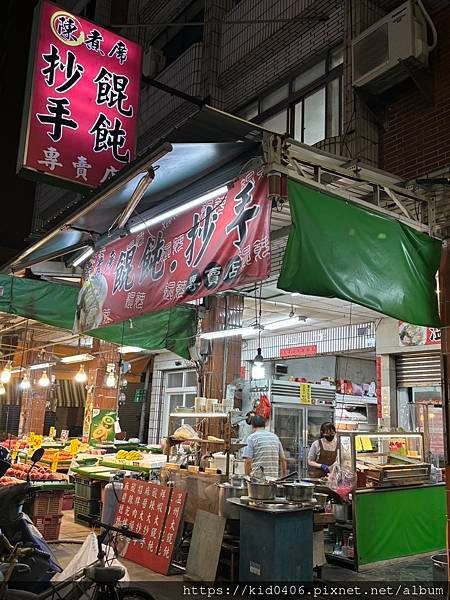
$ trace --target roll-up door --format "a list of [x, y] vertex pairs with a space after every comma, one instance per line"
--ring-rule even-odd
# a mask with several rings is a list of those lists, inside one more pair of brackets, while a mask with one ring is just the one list
[[436, 386], [441, 384], [441, 356], [439, 351], [431, 352], [413, 352], [396, 355], [396, 368], [397, 388], [406, 387]]

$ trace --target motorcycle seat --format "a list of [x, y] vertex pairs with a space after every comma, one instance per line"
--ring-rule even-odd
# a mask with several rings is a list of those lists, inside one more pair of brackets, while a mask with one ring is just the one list
[[107, 567], [99, 566], [90, 566], [92, 567], [87, 567], [84, 571], [86, 577], [90, 579], [96, 583], [103, 584], [109, 584], [116, 583], [125, 576], [125, 569], [120, 566], [111, 566]]

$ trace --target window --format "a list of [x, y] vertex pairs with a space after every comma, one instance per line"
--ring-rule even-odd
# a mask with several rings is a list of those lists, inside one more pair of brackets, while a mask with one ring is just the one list
[[[197, 393], [197, 372], [194, 370], [181, 370], [179, 371], [170, 371], [166, 373], [165, 378], [164, 394], [165, 398], [165, 414], [163, 432], [167, 432], [168, 424], [168, 418], [169, 414], [175, 412], [178, 407], [190, 408], [194, 406]], [[185, 420], [180, 417], [172, 420], [172, 425], [173, 431], [182, 424]], [[188, 422], [192, 425], [191, 418]]]
[[343, 64], [343, 49], [341, 46], [330, 50], [327, 56], [299, 74], [288, 82], [283, 84], [254, 100], [239, 111], [238, 115], [245, 119], [250, 120], [270, 130], [280, 134], [287, 133], [295, 139], [306, 144], [313, 145], [326, 138], [338, 136], [342, 131], [342, 86]]
[[[164, 68], [168, 66], [180, 56], [188, 49], [195, 44], [203, 41], [204, 25], [204, 8], [201, 0], [196, 0], [185, 9], [173, 23], [180, 23], [180, 27], [171, 26], [166, 29], [152, 41], [152, 46], [161, 51], [165, 57]], [[186, 22], [200, 23], [198, 26], [192, 26], [186, 27], [181, 24]]]

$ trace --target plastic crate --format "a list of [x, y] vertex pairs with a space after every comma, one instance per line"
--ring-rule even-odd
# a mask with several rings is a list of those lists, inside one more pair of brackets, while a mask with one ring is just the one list
[[28, 509], [29, 513], [32, 518], [37, 517], [56, 516], [61, 515], [62, 511], [64, 491], [62, 490], [50, 490], [46, 491], [40, 490], [34, 494]]
[[62, 503], [62, 510], [64, 511], [73, 509], [74, 495], [75, 494], [71, 491], [67, 492], [64, 492]]
[[85, 521], [78, 519], [79, 515], [93, 516], [100, 517], [101, 513], [101, 502], [98, 500], [86, 500], [75, 497], [74, 500], [74, 521], [79, 524], [87, 526], [89, 525]]
[[62, 515], [55, 515], [57, 516], [45, 517], [41, 516], [33, 518], [33, 521], [36, 527], [41, 533], [45, 540], [49, 541], [58, 540], [60, 532], [62, 517]]
[[92, 482], [91, 480], [75, 476], [73, 480], [75, 488], [75, 497], [88, 500], [99, 500], [101, 492], [101, 486], [100, 482]]

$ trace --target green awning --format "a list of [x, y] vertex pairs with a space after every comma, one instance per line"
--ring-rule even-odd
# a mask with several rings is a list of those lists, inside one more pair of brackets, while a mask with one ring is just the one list
[[288, 193], [293, 224], [284, 256], [282, 269], [277, 286], [283, 290], [316, 296], [340, 298], [372, 309], [381, 313], [412, 324], [439, 327], [441, 323], [439, 318], [435, 276], [440, 264], [441, 242], [398, 221], [381, 215], [293, 181], [288, 180]]
[[[196, 329], [196, 315], [194, 306], [177, 306], [170, 309], [140, 316], [129, 321], [101, 328], [85, 334], [113, 343], [136, 346], [149, 350], [169, 350], [186, 359], [190, 358], [189, 347], [194, 346]], [[78, 289], [69, 285], [15, 277], [0, 274], [0, 312], [17, 315], [59, 328], [71, 331], [73, 324], [77, 301]]]

